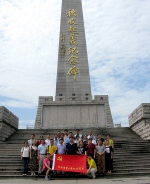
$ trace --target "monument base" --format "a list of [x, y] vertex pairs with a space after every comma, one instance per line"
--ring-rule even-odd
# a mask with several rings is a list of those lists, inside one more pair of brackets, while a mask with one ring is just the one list
[[80, 98], [76, 96], [72, 96], [67, 98], [63, 96], [58, 96], [56, 97], [56, 101], [53, 101], [53, 97], [51, 96], [47, 96], [39, 97], [39, 101], [37, 113], [36, 117], [35, 126], [34, 128], [41, 128], [45, 129], [50, 128], [48, 129], [68, 128], [72, 129], [77, 128], [84, 128], [105, 127], [114, 127], [111, 113], [108, 100], [108, 96], [106, 95], [96, 95], [95, 97], [94, 95], [94, 100], [91, 100], [91, 96], [87, 96], [83, 97]]

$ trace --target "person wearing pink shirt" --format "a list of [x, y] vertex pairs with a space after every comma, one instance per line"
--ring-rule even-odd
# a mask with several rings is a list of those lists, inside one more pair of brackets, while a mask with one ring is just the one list
[[42, 171], [45, 171], [46, 169], [46, 174], [45, 179], [48, 180], [49, 180], [49, 176], [48, 178], [49, 173], [52, 169], [51, 167], [50, 169], [50, 164], [52, 161], [51, 157], [50, 159], [51, 155], [48, 153], [47, 152], [47, 156], [43, 161], [43, 166]]

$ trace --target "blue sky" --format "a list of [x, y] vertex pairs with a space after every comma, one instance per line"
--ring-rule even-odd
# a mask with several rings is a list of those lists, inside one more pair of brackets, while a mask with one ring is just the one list
[[[114, 123], [122, 123], [122, 126], [128, 126], [128, 116], [136, 107], [142, 103], [150, 103], [150, 10], [150, 0], [144, 0], [93, 0], [82, 0], [85, 25], [86, 38], [91, 80], [92, 95], [109, 95], [109, 100]], [[26, 128], [26, 125], [34, 125], [38, 101], [38, 96], [55, 96], [56, 77], [58, 50], [59, 34], [61, 7], [61, 0], [31, 0], [0, 0], [0, 105], [6, 107], [19, 117], [19, 128]]]

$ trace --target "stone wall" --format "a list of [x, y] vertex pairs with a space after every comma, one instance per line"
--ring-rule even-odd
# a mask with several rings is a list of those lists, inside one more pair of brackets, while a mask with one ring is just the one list
[[129, 125], [131, 129], [137, 133], [143, 140], [150, 140], [150, 103], [143, 103], [137, 107], [128, 117], [129, 121]]
[[4, 141], [15, 132], [18, 128], [18, 122], [19, 120], [17, 116], [16, 116], [12, 113], [6, 108], [4, 106], [0, 106], [0, 141]]
[[86, 96], [82, 97], [82, 100], [76, 96], [69, 97], [67, 98], [63, 96], [57, 97], [56, 96], [56, 101], [53, 101], [53, 97], [49, 96], [45, 97], [39, 97], [39, 101], [36, 119], [35, 124], [35, 128], [42, 128], [46, 129], [49, 128], [53, 129], [60, 128], [79, 128], [106, 127], [114, 127], [113, 122], [113, 121], [110, 109], [108, 97], [107, 95], [95, 95], [94, 100], [91, 99], [91, 96]]

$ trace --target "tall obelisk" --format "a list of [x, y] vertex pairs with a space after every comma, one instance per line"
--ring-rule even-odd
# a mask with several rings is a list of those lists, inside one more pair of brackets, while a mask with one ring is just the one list
[[91, 87], [90, 83], [89, 70], [87, 54], [87, 53], [84, 24], [83, 17], [82, 5], [81, 0], [62, 0], [61, 20], [60, 29], [59, 49], [58, 54], [58, 62], [57, 75], [56, 92], [56, 96], [59, 96], [61, 94], [64, 96], [72, 96], [73, 93], [81, 99], [81, 95], [82, 96], [86, 94], [91, 95]]
[[55, 102], [52, 96], [40, 96], [39, 99], [38, 107], [35, 124], [35, 128], [48, 128], [53, 129], [57, 128], [61, 129], [68, 128], [81, 128], [104, 127], [113, 127], [113, 122], [109, 105], [108, 96], [106, 95], [98, 95], [94, 96], [94, 100], [92, 100], [90, 80], [87, 53], [83, 16], [82, 5], [81, 0], [62, 0], [61, 22], [60, 27], [59, 49], [58, 54], [58, 63], [57, 74], [56, 91]]

